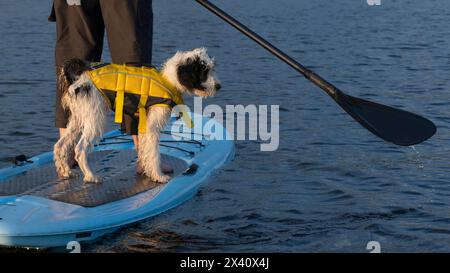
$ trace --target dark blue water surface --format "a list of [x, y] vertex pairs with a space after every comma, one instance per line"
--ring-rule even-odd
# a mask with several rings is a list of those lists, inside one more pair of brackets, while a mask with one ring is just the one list
[[[375, 239], [381, 243], [382, 251], [423, 252], [450, 251], [450, 92], [450, 0], [382, 0], [382, 6], [372, 7], [363, 0], [318, 1], [302, 0], [240, 0], [214, 1], [221, 7], [300, 61], [350, 94], [416, 112], [433, 120], [438, 127], [438, 133], [430, 140], [414, 148], [396, 146], [383, 142], [358, 125], [327, 96], [289, 67], [275, 58], [194, 2], [183, 0], [154, 0], [155, 21], [154, 63], [158, 64], [178, 50], [206, 46], [219, 62], [218, 71], [224, 87], [220, 94], [207, 102], [221, 105], [232, 104], [280, 104], [280, 148], [275, 152], [261, 152], [258, 141], [238, 141], [236, 160], [214, 174], [196, 197], [174, 210], [124, 229], [82, 249], [91, 252], [153, 251], [324, 252], [366, 252], [366, 243]], [[8, 166], [8, 157], [20, 154], [34, 155], [51, 149], [57, 137], [57, 130], [53, 127], [55, 80], [53, 63], [55, 35], [55, 25], [46, 21], [51, 5], [51, 0], [0, 0], [0, 119], [0, 167]]]

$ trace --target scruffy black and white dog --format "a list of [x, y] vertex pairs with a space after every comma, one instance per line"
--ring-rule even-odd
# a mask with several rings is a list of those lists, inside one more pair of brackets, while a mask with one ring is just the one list
[[[71, 157], [75, 154], [75, 159], [84, 175], [84, 182], [101, 182], [101, 178], [94, 174], [88, 165], [87, 156], [95, 141], [103, 135], [106, 121], [106, 116], [110, 106], [105, 98], [93, 82], [88, 72], [92, 70], [90, 63], [78, 59], [74, 59], [65, 63], [59, 73], [59, 88], [63, 90], [62, 105], [71, 112], [66, 131], [59, 141], [54, 145], [54, 159], [57, 172], [60, 177], [67, 178], [74, 176], [70, 165]], [[215, 61], [208, 56], [205, 48], [199, 48], [191, 51], [178, 52], [164, 63], [159, 74], [178, 91], [182, 94], [198, 95], [204, 97], [213, 96], [220, 87], [220, 83], [214, 72]], [[162, 172], [160, 159], [159, 148], [160, 131], [163, 129], [170, 117], [171, 108], [157, 105], [152, 105], [147, 108], [146, 133], [139, 133], [138, 158], [137, 164], [141, 164], [144, 174], [155, 181], [166, 183], [171, 177]]]

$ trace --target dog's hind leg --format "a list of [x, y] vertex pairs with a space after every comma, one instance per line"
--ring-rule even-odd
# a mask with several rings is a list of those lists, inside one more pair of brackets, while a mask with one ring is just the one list
[[165, 183], [170, 180], [170, 176], [164, 174], [161, 169], [161, 163], [159, 149], [160, 134], [170, 116], [170, 107], [152, 106], [148, 111], [147, 117], [146, 132], [139, 135], [138, 163], [143, 167], [145, 175], [158, 182]]
[[75, 176], [71, 169], [71, 165], [70, 164], [73, 159], [75, 146], [81, 132], [79, 126], [73, 122], [70, 121], [64, 134], [54, 146], [54, 160], [57, 173], [59, 177], [64, 178], [69, 178]]
[[92, 140], [88, 139], [85, 135], [82, 135], [79, 142], [78, 143], [75, 148], [75, 159], [77, 160], [78, 164], [84, 175], [84, 177], [83, 181], [85, 182], [100, 183], [102, 179], [98, 176], [94, 175], [94, 174], [90, 167], [88, 163], [87, 157], [89, 152], [93, 145]]
[[88, 163], [88, 154], [93, 148], [94, 143], [97, 138], [101, 137], [104, 130], [105, 121], [105, 117], [101, 115], [95, 115], [96, 118], [84, 118], [83, 131], [81, 135], [80, 139], [75, 148], [75, 158], [77, 161], [80, 168], [84, 175], [84, 182], [101, 183], [101, 177], [95, 175], [91, 169]]
[[106, 121], [106, 114], [108, 110], [106, 103], [98, 91], [93, 87], [90, 88], [85, 95], [79, 95], [79, 102], [76, 107], [76, 114], [83, 126], [83, 128], [80, 139], [75, 148], [75, 158], [77, 161], [80, 168], [84, 175], [83, 181], [97, 183], [101, 182], [101, 177], [95, 176], [88, 163], [88, 153], [92, 150], [96, 140], [101, 137], [105, 129]]

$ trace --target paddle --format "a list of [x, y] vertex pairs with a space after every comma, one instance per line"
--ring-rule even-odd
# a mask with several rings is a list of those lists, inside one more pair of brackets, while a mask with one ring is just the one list
[[425, 141], [436, 133], [436, 127], [431, 121], [420, 116], [412, 113], [391, 107], [347, 95], [336, 87], [312, 71], [302, 65], [274, 46], [257, 34], [248, 28], [207, 0], [195, 0], [200, 4], [253, 40], [280, 59], [302, 74], [306, 78], [315, 84], [328, 94], [340, 106], [351, 116], [364, 127], [377, 136], [388, 142], [404, 146], [414, 145]]

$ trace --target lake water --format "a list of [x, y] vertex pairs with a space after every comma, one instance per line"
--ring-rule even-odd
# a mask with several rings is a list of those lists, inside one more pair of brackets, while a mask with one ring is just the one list
[[[217, 104], [275, 104], [280, 105], [280, 148], [274, 152], [261, 152], [259, 141], [236, 141], [237, 154], [234, 161], [214, 174], [196, 197], [175, 209], [122, 230], [82, 249], [87, 252], [223, 251], [228, 252], [367, 252], [366, 245], [369, 241], [379, 241], [383, 252], [419, 252], [450, 251], [450, 95], [449, 90], [450, 72], [450, 1], [381, 0], [381, 6], [369, 6], [365, 0], [318, 1], [302, 0], [239, 0], [213, 1], [219, 6], [298, 60], [350, 94], [412, 111], [430, 118], [438, 126], [438, 133], [430, 140], [414, 148], [396, 146], [379, 140], [355, 122], [325, 94], [294, 71], [193, 1], [173, 0], [154, 0], [155, 22], [154, 63], [159, 64], [177, 50], [205, 46], [218, 62], [218, 73], [224, 86], [217, 97], [206, 102]], [[46, 22], [52, 1], [1, 0], [0, 7], [0, 103], [0, 167], [8, 166], [10, 157], [20, 154], [34, 155], [51, 150], [57, 138], [57, 130], [53, 127], [55, 77], [53, 64], [55, 32], [53, 23]]]

